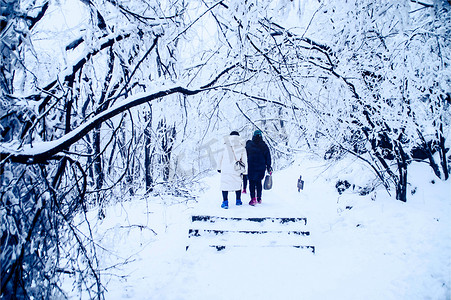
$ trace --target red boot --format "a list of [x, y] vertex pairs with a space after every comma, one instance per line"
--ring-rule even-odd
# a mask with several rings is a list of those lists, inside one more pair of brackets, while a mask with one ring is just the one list
[[249, 201], [249, 205], [254, 206], [257, 204], [256, 198], [252, 198], [250, 202]]

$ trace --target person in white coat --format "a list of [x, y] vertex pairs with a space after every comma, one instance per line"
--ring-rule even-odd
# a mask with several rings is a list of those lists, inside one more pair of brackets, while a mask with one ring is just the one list
[[247, 155], [243, 140], [240, 137], [238, 131], [232, 131], [229, 136], [224, 137], [224, 147], [219, 156], [219, 167], [218, 172], [221, 173], [221, 187], [223, 199], [221, 207], [227, 209], [228, 209], [228, 191], [234, 191], [236, 195], [236, 205], [242, 205], [241, 194], [242, 176], [247, 173]]

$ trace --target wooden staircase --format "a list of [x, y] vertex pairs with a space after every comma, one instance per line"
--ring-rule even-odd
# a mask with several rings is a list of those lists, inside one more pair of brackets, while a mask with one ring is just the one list
[[202, 215], [193, 215], [191, 218], [191, 227], [188, 232], [188, 235], [190, 243], [186, 248], [187, 251], [191, 246], [213, 247], [220, 251], [230, 247], [292, 247], [309, 251], [315, 254], [315, 246], [311, 245], [310, 236], [310, 231], [307, 230], [307, 218], [281, 217], [253, 217], [249, 218], [229, 217]]

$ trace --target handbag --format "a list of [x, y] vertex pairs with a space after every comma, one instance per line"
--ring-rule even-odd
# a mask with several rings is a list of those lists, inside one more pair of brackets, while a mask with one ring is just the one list
[[236, 171], [240, 173], [241, 173], [245, 172], [246, 168], [244, 163], [241, 159], [241, 157], [239, 161], [238, 159], [237, 161], [235, 153], [232, 146], [231, 149], [235, 160], [234, 169]]
[[243, 173], [245, 170], [245, 165], [242, 161], [241, 159], [238, 161], [236, 161], [234, 167], [235, 171], [237, 171], [241, 173]]
[[272, 187], [273, 182], [272, 179], [272, 175], [266, 175], [265, 178], [264, 183], [264, 187], [263, 185], [264, 190], [270, 190]]

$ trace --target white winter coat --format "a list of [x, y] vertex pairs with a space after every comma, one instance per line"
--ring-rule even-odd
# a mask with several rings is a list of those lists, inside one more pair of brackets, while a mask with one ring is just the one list
[[243, 140], [239, 136], [232, 135], [224, 137], [224, 146], [223, 150], [219, 154], [218, 161], [219, 165], [219, 169], [221, 172], [221, 191], [234, 191], [241, 190], [242, 179], [241, 172], [235, 170], [235, 162], [241, 160], [245, 165], [245, 170], [242, 174], [247, 174], [247, 155]]

